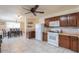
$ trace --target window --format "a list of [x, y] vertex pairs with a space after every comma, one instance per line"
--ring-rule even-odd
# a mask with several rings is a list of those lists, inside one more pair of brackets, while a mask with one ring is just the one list
[[20, 28], [20, 23], [14, 22], [6, 22], [6, 27], [9, 28]]

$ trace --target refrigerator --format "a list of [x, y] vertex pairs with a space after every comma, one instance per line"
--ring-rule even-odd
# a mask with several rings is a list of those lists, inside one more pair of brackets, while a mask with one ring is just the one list
[[42, 24], [36, 24], [35, 27], [35, 39], [41, 41], [42, 41], [43, 37], [44, 25]]

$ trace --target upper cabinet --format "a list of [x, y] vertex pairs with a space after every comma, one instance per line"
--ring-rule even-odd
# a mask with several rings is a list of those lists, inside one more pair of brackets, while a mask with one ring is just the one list
[[45, 26], [48, 27], [50, 22], [55, 21], [60, 19], [60, 17], [58, 16], [56, 17], [46, 18], [45, 21]]
[[68, 25], [68, 16], [66, 15], [62, 15], [64, 16], [60, 16], [60, 26], [63, 27], [67, 27]]
[[79, 11], [77, 14], [77, 27], [79, 27]]
[[45, 26], [48, 27], [50, 22], [53, 18], [46, 18], [45, 21]]
[[57, 17], [53, 17], [52, 21], [55, 21], [60, 20], [60, 16], [55, 16]]
[[74, 14], [69, 14], [68, 17], [68, 26], [71, 27], [76, 27], [77, 25], [77, 13], [72, 13]]
[[45, 27], [49, 26], [49, 19], [45, 19]]
[[75, 13], [74, 13], [63, 15], [54, 17], [48, 18], [45, 20], [45, 24], [49, 25], [50, 21], [53, 21], [60, 20], [60, 27], [79, 27], [79, 12]]
[[61, 16], [60, 19], [60, 26], [63, 27], [76, 27], [77, 25], [77, 13], [72, 13], [74, 14], [69, 14]]

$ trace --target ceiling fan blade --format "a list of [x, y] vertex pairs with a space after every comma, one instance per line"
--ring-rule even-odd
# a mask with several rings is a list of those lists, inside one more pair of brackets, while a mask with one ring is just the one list
[[33, 13], [34, 16], [37, 16], [35, 15], [37, 14]]
[[33, 9], [36, 10], [39, 6], [40, 5], [35, 5]]
[[45, 12], [37, 11], [35, 12], [38, 13], [43, 13]]
[[29, 9], [23, 8], [24, 9], [30, 11]]
[[26, 12], [28, 13], [24, 13], [27, 14], [32, 13], [30, 12]]

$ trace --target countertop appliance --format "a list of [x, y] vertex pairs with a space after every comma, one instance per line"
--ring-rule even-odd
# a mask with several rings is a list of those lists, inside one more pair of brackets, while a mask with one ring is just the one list
[[52, 21], [54, 22], [50, 22], [49, 25], [50, 28], [48, 34], [48, 43], [50, 44], [58, 47], [59, 45], [58, 40], [59, 42], [59, 32], [61, 31], [59, 27], [60, 27], [60, 25], [59, 21]]
[[35, 39], [38, 40], [42, 41], [43, 36], [44, 26], [43, 24], [36, 24], [35, 29]]

